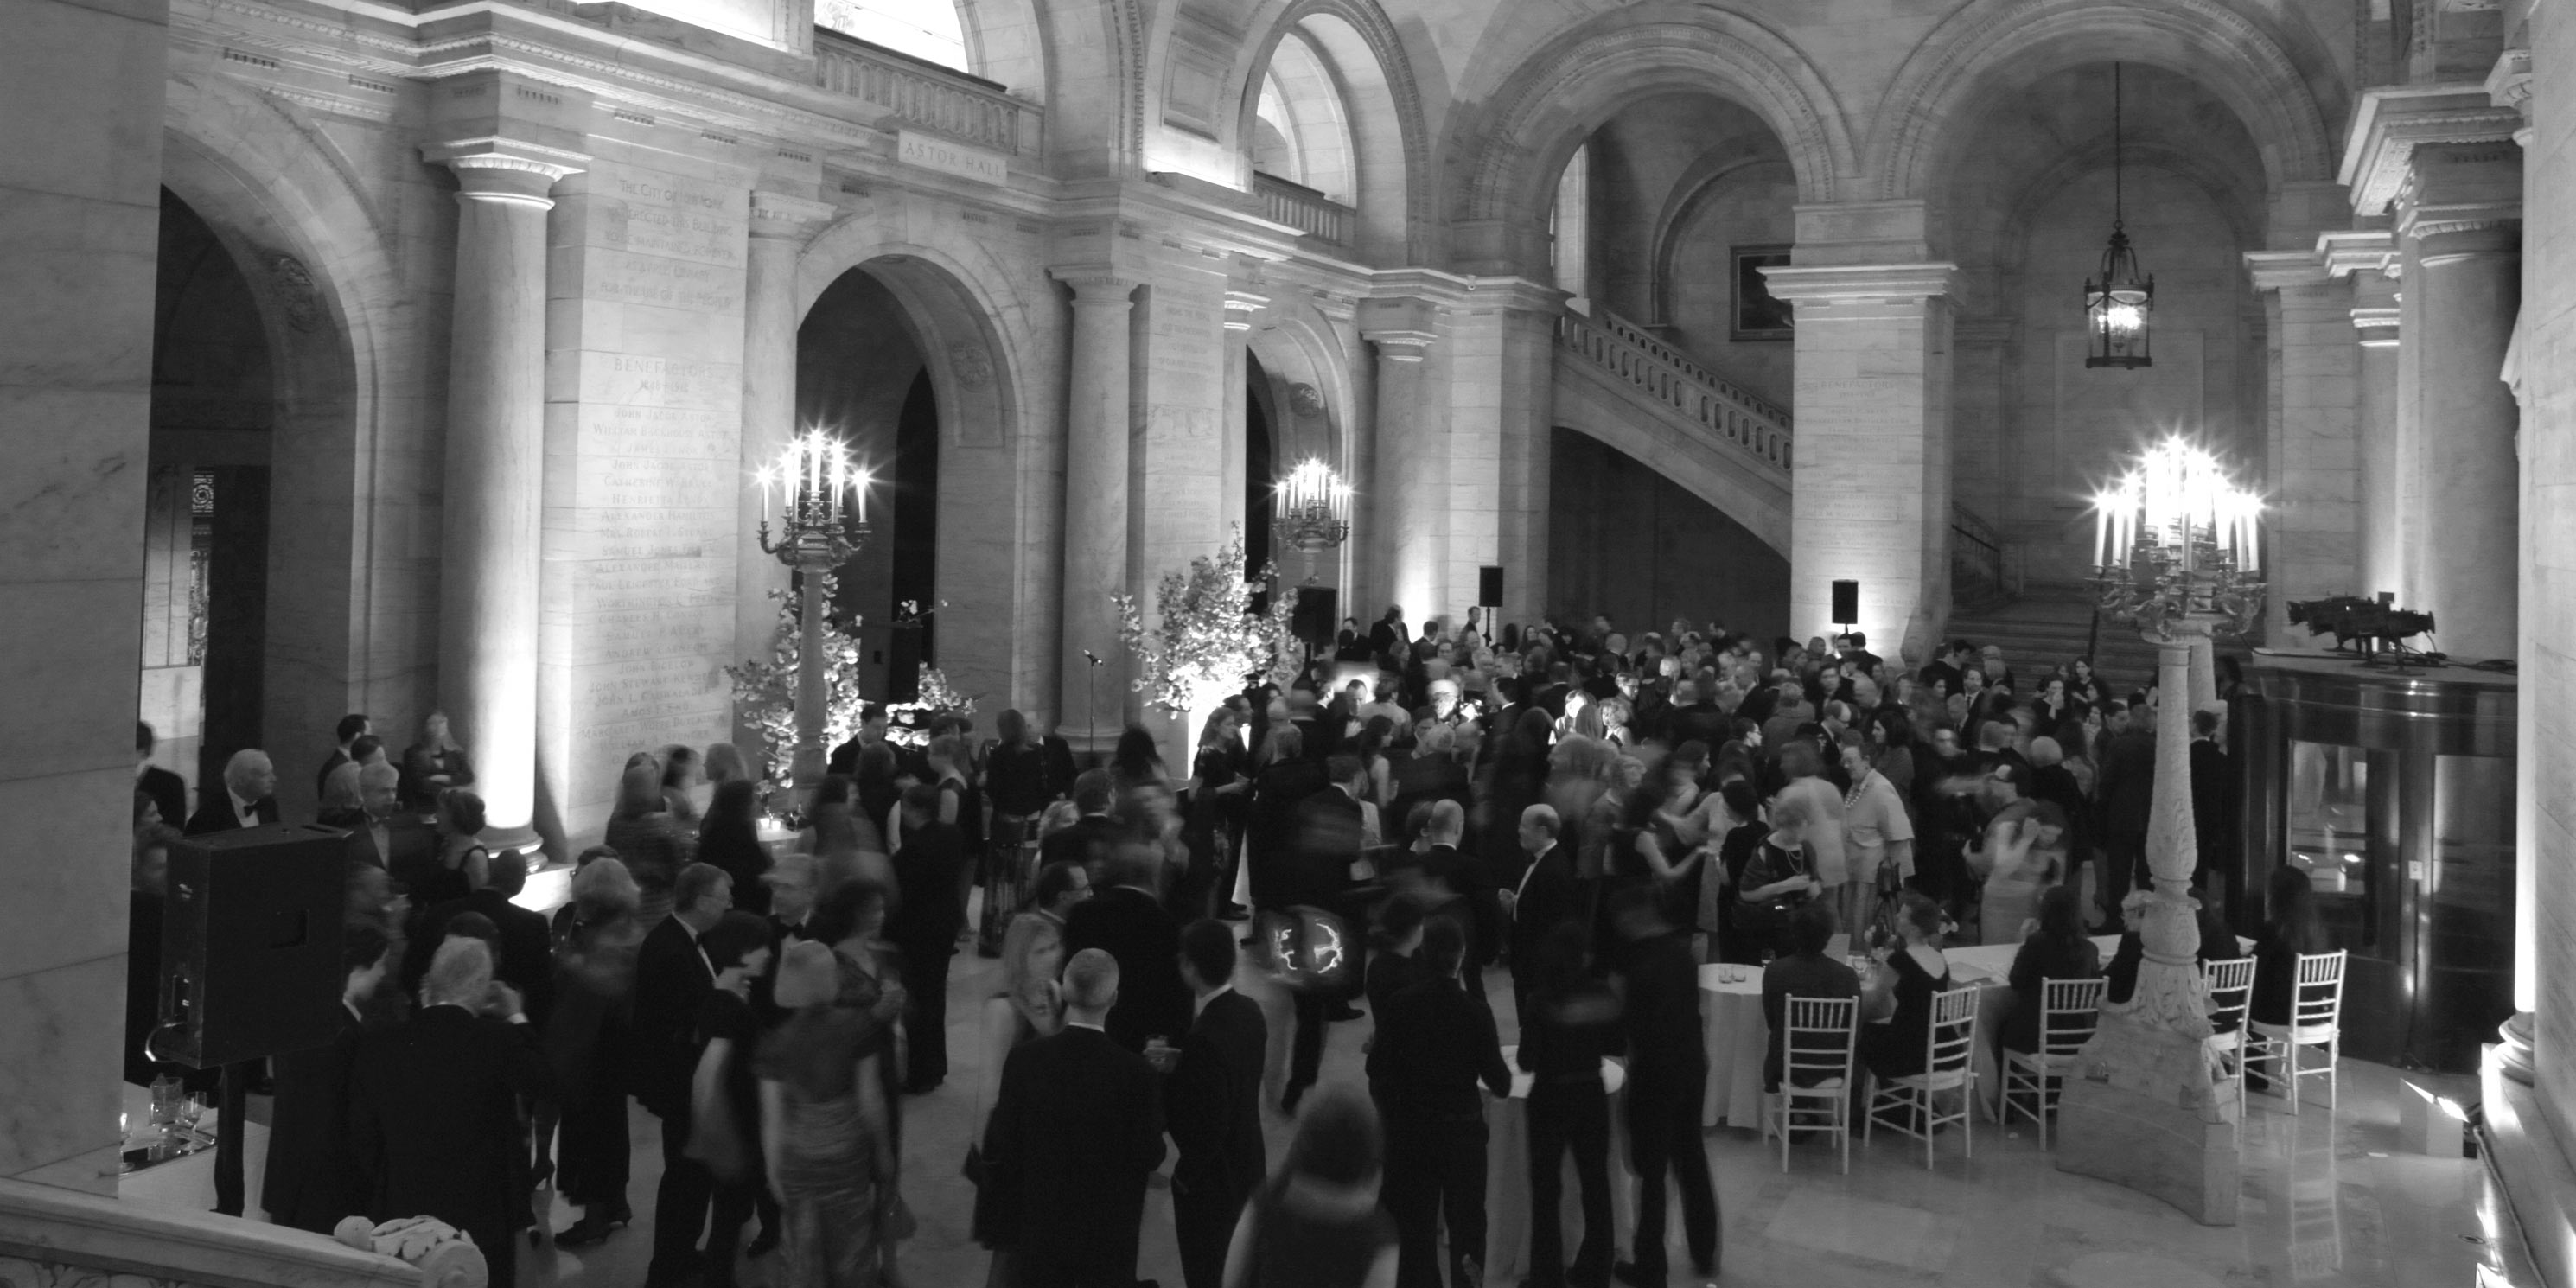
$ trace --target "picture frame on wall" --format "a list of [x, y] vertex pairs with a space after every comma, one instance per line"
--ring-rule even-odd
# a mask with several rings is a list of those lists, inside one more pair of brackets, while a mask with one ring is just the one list
[[1793, 247], [1788, 244], [1737, 245], [1730, 248], [1733, 268], [1729, 339], [1737, 341], [1785, 341], [1794, 338], [1792, 306], [1772, 295], [1761, 270], [1791, 265]]

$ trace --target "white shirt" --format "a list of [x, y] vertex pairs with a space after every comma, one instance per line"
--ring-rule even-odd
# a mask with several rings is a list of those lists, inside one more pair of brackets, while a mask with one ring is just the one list
[[1908, 815], [1892, 783], [1873, 769], [1866, 772], [1846, 803], [1845, 824], [1849, 845], [1849, 866], [1852, 880], [1873, 881], [1890, 843], [1911, 841], [1915, 838]]
[[245, 801], [227, 787], [226, 792], [238, 821], [238, 826], [245, 828], [260, 826], [260, 821], [255, 807], [256, 802]]

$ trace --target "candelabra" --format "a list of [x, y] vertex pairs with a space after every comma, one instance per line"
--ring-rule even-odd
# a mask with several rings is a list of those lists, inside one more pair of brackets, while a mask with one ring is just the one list
[[[783, 447], [778, 460], [757, 472], [763, 503], [757, 537], [761, 549], [798, 573], [800, 640], [796, 711], [796, 745], [791, 763], [795, 786], [804, 790], [820, 783], [825, 765], [824, 733], [827, 717], [828, 685], [823, 627], [830, 609], [823, 590], [824, 576], [845, 563], [861, 548], [869, 532], [865, 514], [869, 472], [851, 467], [845, 444], [816, 430], [793, 438]], [[781, 532], [774, 541], [770, 525], [771, 487], [781, 490]]]
[[1324, 462], [1311, 458], [1291, 470], [1275, 487], [1274, 536], [1281, 546], [1299, 551], [1305, 558], [1308, 585], [1316, 580], [1315, 560], [1320, 553], [1340, 547], [1347, 540], [1350, 530], [1351, 488]]

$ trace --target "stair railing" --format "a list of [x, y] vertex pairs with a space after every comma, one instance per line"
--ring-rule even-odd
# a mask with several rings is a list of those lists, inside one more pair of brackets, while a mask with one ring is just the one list
[[1713, 438], [1729, 443], [1783, 472], [1791, 468], [1792, 427], [1789, 412], [1728, 381], [1632, 323], [1597, 307], [1593, 318], [1569, 311], [1560, 315], [1556, 329], [1560, 347], [1579, 360], [1610, 375], [1704, 426]]

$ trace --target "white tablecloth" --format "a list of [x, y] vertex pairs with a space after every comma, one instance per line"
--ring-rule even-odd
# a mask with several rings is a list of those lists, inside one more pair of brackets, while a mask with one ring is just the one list
[[[1515, 1067], [1510, 1098], [1490, 1103], [1487, 1196], [1488, 1233], [1483, 1264], [1487, 1283], [1514, 1284], [1529, 1273], [1530, 1198], [1527, 1099], [1534, 1078]], [[1635, 1181], [1623, 1113], [1624, 1066], [1607, 1058], [1603, 1062], [1603, 1083], [1609, 1104], [1609, 1175], [1612, 1199], [1611, 1241], [1615, 1252], [1617, 1240], [1633, 1227]], [[1581, 1240], [1581, 1192], [1570, 1151], [1563, 1157], [1561, 1213], [1564, 1255], [1571, 1259]], [[1517, 1047], [1503, 1047], [1506, 1064], [1512, 1063]]]

